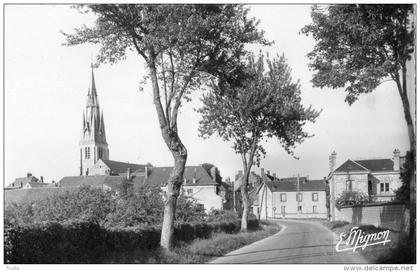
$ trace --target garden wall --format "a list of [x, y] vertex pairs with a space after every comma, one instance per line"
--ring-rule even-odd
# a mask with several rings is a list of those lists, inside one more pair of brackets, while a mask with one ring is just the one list
[[387, 229], [404, 232], [408, 233], [409, 229], [409, 209], [404, 204], [388, 203], [382, 204], [370, 204], [358, 205], [350, 207], [344, 207], [340, 209], [336, 209], [336, 220], [342, 220], [358, 225], [373, 225], [377, 227], [381, 227]]

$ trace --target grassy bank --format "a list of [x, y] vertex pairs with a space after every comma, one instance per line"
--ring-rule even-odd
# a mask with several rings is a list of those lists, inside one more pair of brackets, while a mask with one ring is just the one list
[[150, 251], [144, 251], [140, 250], [135, 252], [111, 255], [105, 263], [140, 263], [187, 264], [193, 263], [198, 264], [207, 262], [214, 258], [222, 256], [229, 252], [272, 235], [276, 233], [280, 230], [280, 226], [275, 223], [269, 222], [261, 221], [259, 227], [248, 231], [233, 234], [221, 233], [214, 234], [208, 239], [196, 239], [189, 243], [178, 244], [172, 252], [165, 252], [159, 249]]
[[[410, 244], [406, 235], [402, 233], [390, 230], [389, 238], [391, 242], [384, 245], [380, 244], [367, 247], [363, 250], [358, 248], [358, 252], [367, 259], [370, 263], [387, 264], [408, 264], [415, 263], [415, 254], [413, 250], [410, 246]], [[355, 225], [345, 221], [322, 221], [323, 225], [330, 229], [339, 236], [342, 233], [349, 234], [351, 229], [356, 226], [360, 228], [365, 234], [375, 233], [386, 230], [386, 229], [376, 227], [372, 225]]]

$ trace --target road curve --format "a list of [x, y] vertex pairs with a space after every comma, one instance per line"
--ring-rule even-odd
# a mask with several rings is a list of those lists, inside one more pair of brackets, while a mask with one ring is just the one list
[[293, 263], [297, 264], [304, 263], [323, 264], [327, 263], [330, 264], [367, 263], [367, 260], [356, 252], [349, 251], [345, 252], [336, 252], [335, 247], [338, 241], [338, 236], [318, 222], [313, 221], [283, 220], [276, 220], [283, 227], [279, 233], [229, 253], [210, 262], [215, 264], [230, 263], [238, 264], [255, 263]]

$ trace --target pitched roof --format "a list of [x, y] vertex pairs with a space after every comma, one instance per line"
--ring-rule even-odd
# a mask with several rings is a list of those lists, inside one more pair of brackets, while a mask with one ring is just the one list
[[392, 159], [378, 159], [358, 160], [354, 160], [354, 161], [349, 159], [334, 171], [335, 172], [341, 172], [364, 171], [378, 172], [385, 171], [393, 171], [393, 169], [394, 163]]
[[51, 186], [47, 183], [35, 182], [28, 182], [32, 189], [33, 188], [47, 187]]
[[355, 162], [372, 171], [372, 172], [389, 171], [393, 171], [394, 162], [390, 159], [372, 159], [370, 160], [356, 160]]
[[84, 185], [88, 186], [97, 187], [102, 187], [104, 184], [109, 186], [109, 185], [121, 183], [123, 179], [123, 177], [117, 176], [98, 175], [94, 176], [70, 176], [64, 177], [58, 182], [61, 188], [62, 187], [79, 187]]
[[[281, 179], [275, 178], [271, 176], [267, 176], [270, 178], [264, 182], [272, 192], [298, 192], [297, 179], [293, 177], [289, 178], [285, 178]], [[324, 180], [309, 180], [303, 177], [299, 179], [299, 191], [324, 191], [326, 186]]]
[[36, 182], [39, 180], [36, 177], [32, 176], [28, 177], [24, 177], [16, 178], [15, 181], [8, 185], [7, 188], [12, 188], [25, 186], [28, 183], [32, 182]]
[[[277, 180], [281, 182], [297, 182], [297, 177], [289, 177], [285, 178], [278, 178]], [[299, 181], [302, 183], [308, 181], [308, 178], [306, 177], [299, 177]]]
[[4, 190], [4, 200], [6, 204], [11, 203], [31, 202], [40, 200], [56, 194], [60, 194], [64, 193], [68, 191], [73, 191], [78, 189], [76, 188], [71, 188], [49, 187], [42, 187], [40, 188], [30, 188], [26, 189], [8, 190]]
[[146, 166], [147, 165], [139, 164], [135, 164], [122, 162], [110, 160], [103, 160], [105, 159], [101, 160], [110, 168], [112, 174], [113, 173], [118, 174], [127, 172], [127, 169], [130, 168], [132, 172], [139, 171], [144, 171]]
[[356, 162], [349, 159], [348, 160], [341, 165], [341, 166], [334, 170], [336, 171], [333, 172], [346, 172], [363, 171], [369, 171], [367, 168], [357, 162]]
[[[193, 186], [214, 185], [218, 185], [218, 183], [214, 181], [207, 171], [201, 166], [185, 166], [184, 177], [185, 181], [183, 184], [187, 186]], [[146, 184], [150, 184], [158, 186], [165, 186], [168, 180], [173, 167], [152, 167], [148, 169], [148, 176], [145, 182]], [[139, 177], [138, 179], [139, 181], [143, 178]]]

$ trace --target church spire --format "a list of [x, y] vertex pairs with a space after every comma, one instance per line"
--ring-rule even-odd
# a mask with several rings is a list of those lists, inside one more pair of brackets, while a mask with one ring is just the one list
[[91, 81], [89, 87], [87, 98], [87, 103], [83, 115], [83, 126], [81, 139], [79, 143], [80, 149], [80, 174], [82, 175], [89, 174], [89, 172], [99, 159], [109, 159], [109, 152], [105, 134], [105, 128], [103, 114], [100, 108], [97, 95], [94, 73], [94, 66], [91, 62]]
[[92, 96], [96, 98], [97, 97], [96, 88], [94, 74], [94, 66], [92, 62], [91, 63], [91, 86]]
[[87, 104], [88, 106], [99, 107], [99, 105], [97, 95], [95, 80], [94, 73], [94, 66], [92, 62], [91, 65], [91, 84], [88, 90], [88, 100]]

